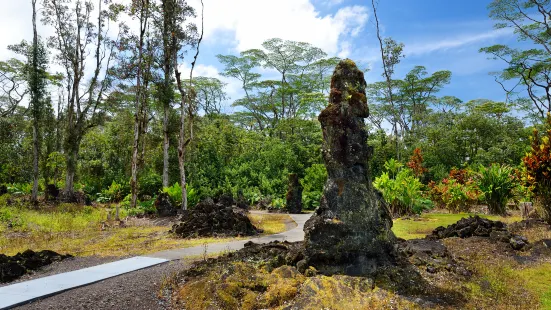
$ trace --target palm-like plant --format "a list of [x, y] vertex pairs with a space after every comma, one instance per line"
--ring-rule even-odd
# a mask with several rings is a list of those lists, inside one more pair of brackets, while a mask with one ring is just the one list
[[477, 184], [483, 195], [483, 198], [487, 203], [490, 213], [501, 215], [506, 215], [506, 206], [509, 199], [513, 197], [514, 193], [513, 191], [517, 185], [513, 175], [513, 169], [505, 165], [493, 164], [489, 167], [480, 166], [477, 178]]

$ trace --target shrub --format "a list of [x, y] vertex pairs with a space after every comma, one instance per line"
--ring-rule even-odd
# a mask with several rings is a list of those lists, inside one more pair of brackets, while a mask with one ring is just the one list
[[420, 148], [416, 148], [413, 153], [411, 157], [409, 162], [407, 163], [407, 167], [411, 169], [416, 177], [421, 178], [428, 170], [423, 165], [423, 159], [422, 152]]
[[323, 190], [324, 185], [327, 179], [327, 170], [323, 164], [314, 164], [305, 170], [306, 173], [304, 177], [301, 181], [303, 188], [303, 208], [309, 210], [315, 209], [319, 206]]
[[127, 187], [114, 181], [112, 183], [107, 190], [104, 190], [100, 193], [98, 193], [98, 197], [95, 201], [102, 202], [119, 202], [128, 194], [128, 190]]
[[139, 184], [139, 194], [141, 198], [146, 195], [150, 196], [154, 196], [159, 193], [162, 188], [162, 177], [155, 173], [146, 173], [140, 177]]
[[435, 182], [431, 182], [429, 185], [430, 190], [429, 195], [432, 201], [433, 201], [441, 207], [443, 207], [454, 213], [463, 212], [467, 212], [470, 208], [470, 206], [478, 202], [480, 196], [480, 192], [474, 181], [470, 180], [463, 184], [459, 183], [456, 179], [451, 178], [449, 179], [443, 179], [441, 183], [436, 184]]
[[420, 214], [424, 210], [429, 209], [433, 207], [433, 202], [423, 197], [423, 185], [418, 178], [413, 175], [413, 171], [407, 168], [396, 171], [401, 165], [396, 165], [396, 161], [391, 163], [385, 163], [385, 167], [391, 168], [396, 174], [395, 179], [390, 176], [388, 171], [383, 173], [381, 176], [375, 179], [374, 184], [375, 188], [381, 191], [385, 200], [389, 203], [391, 213], [395, 215], [416, 214]]
[[286, 204], [286, 200], [282, 198], [275, 198], [273, 199], [272, 200], [271, 207], [275, 208], [276, 209], [284, 209]]
[[[168, 194], [172, 202], [176, 206], [182, 204], [182, 189], [179, 183], [176, 183], [172, 186], [163, 188], [163, 192]], [[195, 206], [199, 201], [200, 197], [197, 190], [190, 185], [191, 184], [186, 184], [187, 194], [188, 207], [191, 208]]]
[[526, 182], [528, 186], [532, 187], [543, 216], [550, 224], [551, 222], [551, 113], [548, 112], [546, 122], [546, 134], [540, 137], [539, 131], [535, 129], [531, 141], [531, 150], [523, 159], [523, 163], [526, 170]]
[[509, 199], [513, 197], [515, 187], [517, 186], [513, 174], [513, 169], [508, 166], [502, 166], [498, 164], [493, 164], [488, 168], [481, 166], [479, 168], [479, 172], [477, 178], [477, 184], [482, 193], [482, 198], [486, 201], [490, 213], [500, 215], [506, 214], [506, 206]]

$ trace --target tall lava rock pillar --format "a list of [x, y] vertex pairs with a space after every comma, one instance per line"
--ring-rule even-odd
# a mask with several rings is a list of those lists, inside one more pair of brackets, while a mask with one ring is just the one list
[[336, 67], [331, 80], [331, 91], [328, 105], [318, 116], [323, 132], [323, 157], [328, 174], [320, 205], [316, 212], [305, 224], [305, 255], [308, 264], [315, 267], [323, 273], [369, 274], [375, 272], [378, 266], [390, 262], [393, 256], [395, 237], [391, 230], [392, 219], [383, 198], [372, 187], [367, 163], [373, 151], [367, 144], [367, 132], [364, 121], [369, 115], [365, 90], [366, 84], [363, 73], [352, 60], [347, 59], [340, 62]]

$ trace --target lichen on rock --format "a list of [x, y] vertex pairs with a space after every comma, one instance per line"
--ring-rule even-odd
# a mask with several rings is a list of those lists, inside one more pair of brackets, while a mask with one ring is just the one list
[[325, 274], [342, 273], [354, 275], [376, 273], [377, 266], [391, 262], [394, 256], [395, 237], [391, 230], [392, 220], [385, 202], [379, 193], [372, 187], [368, 167], [368, 161], [373, 152], [367, 143], [368, 136], [364, 121], [369, 115], [365, 91], [366, 85], [363, 72], [359, 70], [353, 61], [347, 59], [340, 62], [335, 69], [331, 81], [331, 92], [328, 106], [322, 111], [319, 117], [323, 133], [323, 146], [322, 153], [328, 175], [320, 205], [315, 214], [305, 225], [305, 251], [307, 262]]

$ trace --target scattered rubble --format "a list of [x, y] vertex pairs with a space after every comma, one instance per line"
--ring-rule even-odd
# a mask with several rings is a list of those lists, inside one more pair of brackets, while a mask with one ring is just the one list
[[0, 253], [0, 282], [3, 283], [10, 282], [17, 279], [22, 276], [31, 271], [37, 270], [42, 267], [58, 261], [73, 257], [70, 255], [62, 255], [52, 251], [46, 250], [38, 252], [35, 252], [31, 250], [27, 250], [22, 253], [19, 253], [13, 256], [7, 256]]

